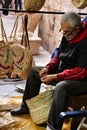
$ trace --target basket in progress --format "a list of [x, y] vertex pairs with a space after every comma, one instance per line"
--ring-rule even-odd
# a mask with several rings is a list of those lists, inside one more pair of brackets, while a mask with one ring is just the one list
[[34, 123], [37, 124], [41, 124], [47, 122], [48, 118], [48, 113], [49, 115], [50, 108], [52, 101], [53, 90], [46, 90], [46, 91], [41, 93], [33, 98], [32, 98], [28, 100], [26, 100], [28, 106], [30, 110], [31, 117]]

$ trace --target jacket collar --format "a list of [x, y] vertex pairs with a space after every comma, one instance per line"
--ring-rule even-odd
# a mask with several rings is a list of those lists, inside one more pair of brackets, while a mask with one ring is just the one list
[[82, 40], [86, 38], [87, 38], [87, 22], [82, 22], [83, 26], [83, 28], [81, 32], [75, 39], [70, 41], [70, 44], [74, 44], [81, 41]]

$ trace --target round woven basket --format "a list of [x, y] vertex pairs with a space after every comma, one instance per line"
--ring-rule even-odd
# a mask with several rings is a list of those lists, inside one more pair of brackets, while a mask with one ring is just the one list
[[76, 8], [81, 9], [85, 8], [87, 5], [87, 0], [72, 0], [72, 3]]
[[46, 91], [41, 93], [33, 98], [32, 99], [26, 100], [26, 102], [29, 108], [31, 116], [32, 119], [35, 124], [41, 124], [47, 122], [48, 118], [48, 113], [49, 115], [50, 108], [52, 101], [53, 90], [46, 90]]
[[24, 0], [24, 7], [26, 10], [33, 11], [37, 11], [41, 9], [45, 2], [45, 0]]
[[[12, 76], [17, 75], [23, 79], [26, 80], [28, 75], [28, 73], [31, 67], [34, 65], [33, 62], [34, 61], [32, 55], [30, 48], [29, 39], [27, 29], [28, 17], [26, 14], [23, 19], [23, 17], [20, 13], [16, 18], [12, 31], [10, 36], [13, 40], [13, 42], [11, 42], [10, 49], [12, 56], [13, 69], [11, 75]], [[20, 43], [22, 44], [19, 44], [19, 41], [18, 43], [16, 39], [15, 41], [16, 32], [18, 24], [17, 25], [18, 21], [20, 15], [22, 19], [23, 29], [23, 30], [21, 38], [21, 42]]]

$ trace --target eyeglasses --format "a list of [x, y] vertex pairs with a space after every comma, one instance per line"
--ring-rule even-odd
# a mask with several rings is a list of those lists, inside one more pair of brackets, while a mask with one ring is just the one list
[[71, 31], [65, 31], [61, 29], [60, 28], [59, 32], [63, 31], [64, 35], [65, 37], [66, 35], [66, 37], [71, 35], [75, 29], [74, 27]]

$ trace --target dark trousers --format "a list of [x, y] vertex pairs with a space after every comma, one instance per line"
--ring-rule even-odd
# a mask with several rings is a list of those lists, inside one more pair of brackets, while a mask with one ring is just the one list
[[[3, 6], [2, 4], [2, 8], [9, 9], [9, 5], [11, 4], [12, 0], [5, 0]], [[9, 11], [8, 13], [8, 10], [3, 10], [3, 14], [6, 15], [8, 15]]]
[[15, 9], [22, 9], [22, 0], [15, 0]]
[[48, 126], [53, 130], [61, 130], [60, 121], [60, 119], [58, 117], [61, 111], [62, 112], [67, 111], [68, 107], [68, 102], [70, 97], [73, 96], [82, 95], [87, 94], [87, 80], [76, 81], [72, 80], [65, 80], [67, 81], [63, 81], [59, 82], [56, 86], [56, 89], [54, 93], [53, 99], [50, 111], [48, 121]]
[[[56, 85], [56, 89], [53, 96], [53, 99], [49, 115], [48, 122], [48, 126], [53, 130], [61, 130], [60, 125], [60, 119], [58, 119], [59, 114], [63, 111], [67, 111], [69, 98], [72, 96], [87, 94], [87, 80], [76, 81], [74, 80], [66, 80], [64, 81], [60, 81], [59, 83], [56, 81], [53, 82], [52, 85]], [[30, 72], [29, 70], [29, 75], [27, 81], [24, 94], [23, 99], [23, 104], [27, 106], [25, 101], [28, 99], [29, 99], [39, 94], [40, 86], [42, 82], [41, 82], [40, 78], [39, 73], [36, 68], [31, 68]]]

